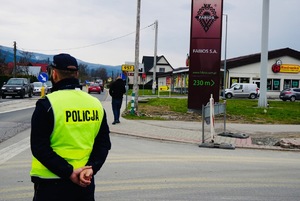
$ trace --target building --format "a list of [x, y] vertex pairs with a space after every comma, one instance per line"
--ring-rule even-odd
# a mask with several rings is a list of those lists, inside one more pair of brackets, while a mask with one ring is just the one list
[[[17, 71], [18, 73], [28, 75], [32, 75], [38, 77], [38, 75], [42, 72], [47, 72], [47, 68], [48, 64], [44, 63], [30, 63], [29, 61], [29, 63], [25, 65], [23, 64], [18, 64], [16, 65]], [[14, 65], [14, 63], [13, 62], [9, 62], [8, 65], [8, 69], [12, 69], [9, 71], [13, 71]]]
[[[281, 90], [291, 87], [300, 87], [300, 52], [289, 48], [280, 49], [269, 51], [268, 56], [267, 79], [267, 97], [276, 98], [278, 97]], [[249, 55], [228, 59], [226, 61], [226, 74], [225, 85], [224, 82], [224, 67], [225, 61], [221, 61], [220, 73], [220, 89], [224, 88], [230, 88], [231, 85], [235, 83], [256, 83], [260, 88], [261, 54], [259, 53]], [[157, 57], [156, 72], [157, 89], [160, 86], [169, 86], [173, 92], [182, 93], [188, 93], [189, 71], [189, 67], [183, 67], [173, 68], [164, 56]], [[154, 56], [144, 56], [142, 60], [142, 65], [145, 69], [140, 70], [139, 79], [139, 84], [149, 85], [152, 86], [153, 80], [153, 68]], [[129, 74], [129, 79], [133, 81], [133, 72]]]
[[[149, 88], [152, 88], [153, 79], [154, 67], [154, 57], [152, 56], [143, 56], [142, 60], [142, 64], [140, 64], [139, 74], [138, 79], [138, 84], [143, 85], [147, 85], [152, 86]], [[164, 56], [162, 55], [163, 56], [158, 56], [156, 59], [156, 78], [160, 77], [162, 75], [166, 76], [166, 73], [171, 75], [174, 69], [173, 68]], [[129, 72], [127, 73], [129, 80], [129, 84], [133, 84], [134, 74], [134, 72]], [[157, 84], [161, 85], [165, 85], [166, 83], [166, 78], [164, 77], [165, 78], [160, 81], [161, 80], [156, 79]], [[126, 62], [128, 63], [125, 64], [132, 64], [133, 66], [133, 63]]]
[[[267, 78], [267, 97], [278, 97], [281, 90], [291, 87], [300, 87], [300, 52], [289, 48], [284, 48], [276, 50], [269, 51], [268, 55]], [[256, 83], [260, 88], [261, 57], [261, 53], [250, 55], [229, 59], [226, 62], [226, 75], [225, 88], [229, 88], [233, 83]], [[223, 69], [224, 61], [222, 61], [221, 68]], [[223, 84], [223, 80], [221, 77], [222, 82]]]

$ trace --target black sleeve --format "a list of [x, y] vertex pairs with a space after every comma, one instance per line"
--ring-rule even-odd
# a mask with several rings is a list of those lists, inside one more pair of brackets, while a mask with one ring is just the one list
[[114, 84], [113, 82], [110, 86], [109, 91], [110, 96], [113, 96], [114, 90]]
[[69, 178], [73, 171], [73, 167], [64, 159], [55, 153], [50, 145], [50, 136], [53, 130], [54, 122], [53, 110], [52, 109], [49, 101], [46, 97], [45, 99], [41, 99], [37, 101], [35, 110], [32, 116], [31, 123], [31, 136], [30, 140], [31, 146], [31, 150], [34, 157], [38, 159], [41, 163], [51, 171], [60, 177], [64, 179], [69, 179]]
[[92, 152], [88, 161], [87, 164], [93, 167], [93, 171], [95, 175], [100, 169], [104, 163], [108, 154], [108, 153], [111, 148], [111, 143], [109, 133], [110, 133], [108, 125], [105, 111], [104, 110], [104, 115], [98, 134], [95, 140]]
[[123, 88], [123, 94], [127, 93], [126, 92], [126, 87], [125, 82], [122, 88]]

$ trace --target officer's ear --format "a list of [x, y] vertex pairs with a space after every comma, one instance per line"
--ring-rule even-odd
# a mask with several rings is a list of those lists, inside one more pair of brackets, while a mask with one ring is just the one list
[[52, 78], [55, 83], [58, 81], [59, 81], [60, 77], [59, 79], [59, 75], [56, 69], [52, 69], [52, 75], [51, 73]]

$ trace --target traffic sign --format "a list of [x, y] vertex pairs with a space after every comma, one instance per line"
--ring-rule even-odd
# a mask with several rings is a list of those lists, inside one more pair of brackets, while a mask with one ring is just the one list
[[125, 73], [121, 73], [121, 78], [122, 80], [126, 80], [126, 74]]
[[123, 64], [122, 67], [122, 71], [132, 71], [130, 72], [134, 71], [134, 65], [129, 65]]
[[40, 82], [44, 83], [48, 81], [48, 74], [44, 72], [43, 72], [39, 74], [38, 79]]
[[169, 86], [160, 86], [159, 89], [161, 91], [169, 91]]

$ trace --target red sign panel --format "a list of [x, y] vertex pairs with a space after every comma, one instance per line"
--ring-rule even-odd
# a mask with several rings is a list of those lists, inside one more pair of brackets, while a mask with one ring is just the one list
[[201, 110], [202, 106], [207, 104], [212, 93], [216, 103], [219, 101], [220, 79], [221, 49], [222, 21], [223, 0], [193, 0], [192, 3], [191, 28], [190, 51], [189, 83], [188, 104], [188, 109]]

